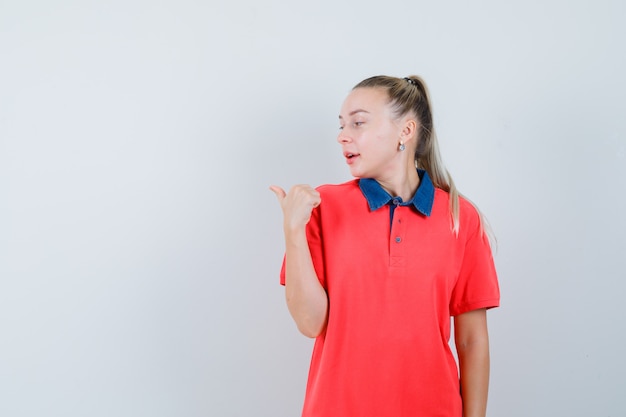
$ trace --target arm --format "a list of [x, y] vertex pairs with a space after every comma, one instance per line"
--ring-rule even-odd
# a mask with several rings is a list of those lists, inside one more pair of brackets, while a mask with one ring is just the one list
[[306, 226], [310, 219], [312, 210], [320, 204], [321, 200], [318, 192], [308, 186], [294, 186], [287, 194], [280, 187], [272, 186], [271, 190], [276, 194], [284, 213], [284, 228], [286, 249], [285, 272], [285, 292], [288, 309], [301, 333], [309, 337], [317, 337], [325, 328], [328, 312], [328, 297], [317, 276], [315, 271], [306, 236]]
[[463, 417], [485, 417], [487, 402], [489, 378], [489, 344], [486, 314], [486, 309], [478, 309], [458, 315], [454, 320], [456, 348], [459, 360], [462, 400], [463, 398]]

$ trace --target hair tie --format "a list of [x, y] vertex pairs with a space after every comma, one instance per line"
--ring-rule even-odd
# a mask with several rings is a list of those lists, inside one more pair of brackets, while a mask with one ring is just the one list
[[416, 81], [410, 78], [406, 77], [404, 77], [404, 81], [405, 80], [410, 84], [415, 86], [417, 85]]

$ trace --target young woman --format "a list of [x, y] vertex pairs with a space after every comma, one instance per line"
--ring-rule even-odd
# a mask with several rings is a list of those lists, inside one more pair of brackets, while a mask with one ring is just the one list
[[[489, 372], [489, 350], [486, 310], [499, 305], [499, 289], [485, 224], [476, 208], [459, 194], [441, 161], [435, 136], [428, 92], [422, 79], [416, 76], [404, 78], [377, 76], [360, 82], [346, 98], [339, 115], [340, 131], [337, 139], [354, 180], [338, 185], [325, 185], [314, 189], [307, 185], [296, 185], [287, 192], [277, 186], [271, 186], [283, 209], [286, 252], [281, 277], [289, 310], [300, 331], [315, 340], [302, 417], [410, 417], [418, 416], [485, 417]], [[448, 344], [451, 326], [450, 316], [454, 318], [454, 337], [459, 363], [459, 370]]]

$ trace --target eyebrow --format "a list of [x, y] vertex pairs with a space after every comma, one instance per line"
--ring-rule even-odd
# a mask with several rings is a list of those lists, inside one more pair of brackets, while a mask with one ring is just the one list
[[[358, 109], [351, 111], [349, 114], [349, 116], [353, 116], [353, 115], [361, 112], [365, 113], [369, 113], [369, 112], [363, 109]], [[341, 115], [339, 115], [339, 119], [343, 119]]]

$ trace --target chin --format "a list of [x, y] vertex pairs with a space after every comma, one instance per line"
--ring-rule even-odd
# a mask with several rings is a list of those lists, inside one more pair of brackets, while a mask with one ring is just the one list
[[354, 169], [350, 169], [350, 173], [353, 177], [358, 178], [368, 178], [368, 175], [362, 171], [360, 170]]

